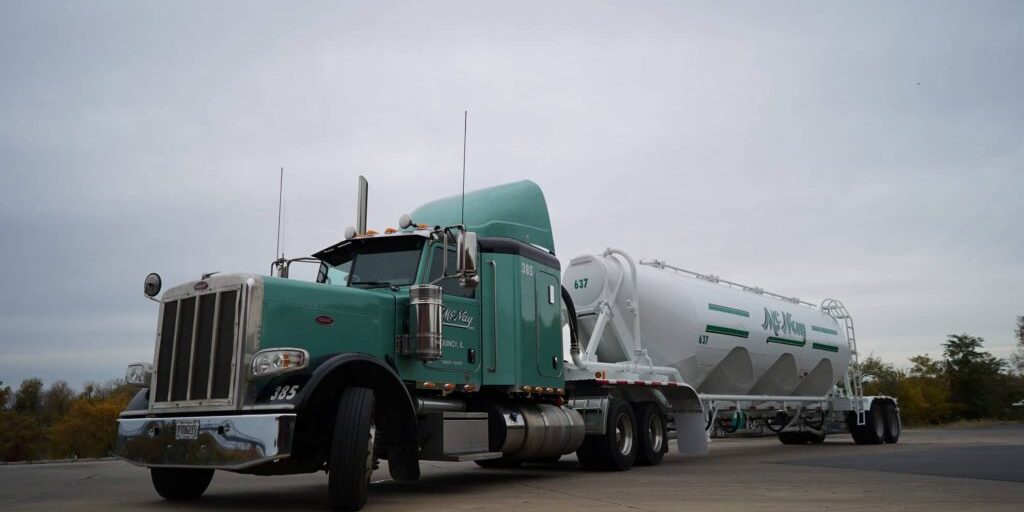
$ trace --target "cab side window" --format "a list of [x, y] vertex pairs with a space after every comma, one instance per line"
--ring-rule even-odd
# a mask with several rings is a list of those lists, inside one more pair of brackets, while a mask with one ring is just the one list
[[[458, 278], [454, 277], [449, 277], [443, 279], [436, 283], [442, 287], [443, 294], [468, 298], [475, 298], [475, 289], [467, 289], [460, 286]], [[441, 276], [443, 271], [444, 263], [443, 255], [441, 246], [434, 246], [431, 251], [431, 261], [428, 282], [432, 282]], [[456, 252], [454, 247], [449, 246], [447, 259], [448, 273], [454, 273], [456, 265]]]

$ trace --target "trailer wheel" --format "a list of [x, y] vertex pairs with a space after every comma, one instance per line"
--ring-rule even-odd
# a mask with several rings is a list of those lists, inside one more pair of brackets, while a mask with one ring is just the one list
[[898, 442], [901, 434], [901, 418], [895, 404], [891, 403], [885, 403], [882, 408], [885, 422], [884, 442], [894, 444]]
[[866, 421], [864, 425], [856, 426], [856, 412], [851, 412], [847, 414], [847, 425], [852, 437], [856, 444], [880, 444], [884, 442], [885, 430], [885, 421], [881, 403], [877, 402], [873, 402], [869, 410], [865, 412], [866, 416]]
[[376, 430], [373, 419], [374, 403], [374, 395], [371, 389], [358, 387], [344, 389], [339, 403], [337, 416], [335, 421], [329, 463], [329, 505], [332, 510], [359, 510], [365, 503], [367, 499], [369, 479], [374, 469], [374, 456], [373, 452]]
[[642, 466], [652, 466], [660, 464], [667, 450], [667, 421], [659, 406], [652, 403], [639, 403], [634, 405], [634, 411], [638, 427], [637, 439], [638, 443], [635, 461], [635, 465]]
[[576, 453], [581, 465], [589, 469], [597, 469], [609, 471], [623, 471], [631, 468], [636, 458], [637, 448], [637, 436], [636, 419], [632, 409], [628, 403], [614, 398], [610, 400], [604, 435], [588, 435]]
[[195, 499], [201, 496], [209, 486], [214, 473], [214, 469], [170, 468], [151, 468], [151, 479], [156, 492], [165, 499], [174, 501]]

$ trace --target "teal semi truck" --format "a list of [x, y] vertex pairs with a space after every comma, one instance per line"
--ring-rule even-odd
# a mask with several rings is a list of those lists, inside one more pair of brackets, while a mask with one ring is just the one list
[[[852, 319], [835, 300], [814, 308], [690, 276], [692, 283], [664, 291], [643, 275], [681, 270], [658, 261], [636, 263], [621, 250], [574, 258], [565, 271], [557, 257], [545, 198], [536, 183], [522, 181], [434, 201], [402, 216], [397, 227], [377, 232], [366, 228], [366, 185], [361, 179], [356, 226], [348, 229], [343, 240], [308, 257], [275, 260], [271, 275], [213, 274], [161, 291], [160, 277], [152, 273], [144, 282], [145, 295], [160, 304], [153, 362], [129, 365], [125, 380], [141, 388], [118, 420], [117, 455], [150, 470], [155, 491], [168, 500], [194, 499], [204, 494], [216, 469], [264, 476], [327, 471], [330, 508], [356, 511], [365, 504], [370, 475], [384, 460], [393, 480], [417, 480], [420, 460], [471, 461], [485, 468], [508, 468], [574, 453], [583, 466], [604, 471], [659, 464], [673, 438], [681, 454], [705, 454], [710, 429], [762, 421], [785, 443], [820, 442], [828, 432], [849, 431], [858, 443], [896, 442], [899, 435], [898, 406], [890, 397], [862, 397], [856, 369]], [[289, 267], [299, 260], [319, 265], [315, 282], [289, 278]], [[766, 341], [755, 337], [764, 303]], [[704, 310], [702, 296], [730, 305]], [[805, 326], [816, 326], [834, 340], [810, 340], [819, 332]], [[731, 311], [730, 317], [705, 321], [703, 316]]]

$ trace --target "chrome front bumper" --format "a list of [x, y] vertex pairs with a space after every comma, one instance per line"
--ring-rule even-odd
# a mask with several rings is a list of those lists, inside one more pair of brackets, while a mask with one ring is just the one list
[[[143, 418], [122, 418], [117, 421], [118, 431], [115, 452], [119, 457], [135, 464], [150, 467], [180, 467], [226, 469], [237, 470], [288, 457], [291, 452], [295, 414], [255, 414], [253, 415]], [[195, 425], [198, 420], [198, 431], [189, 428], [187, 434], [179, 437], [177, 425], [181, 423]]]

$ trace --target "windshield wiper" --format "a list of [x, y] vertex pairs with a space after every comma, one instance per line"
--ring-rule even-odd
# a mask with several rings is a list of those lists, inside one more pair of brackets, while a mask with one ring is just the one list
[[388, 282], [376, 281], [359, 281], [350, 283], [350, 286], [358, 286], [368, 288], [372, 288], [389, 287], [393, 291], [397, 291], [398, 287]]

